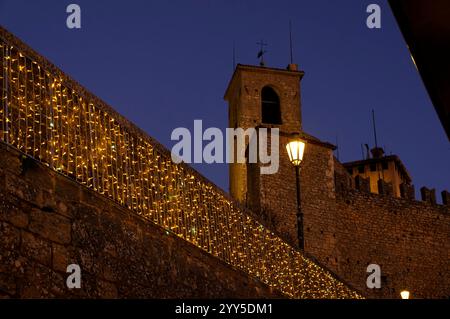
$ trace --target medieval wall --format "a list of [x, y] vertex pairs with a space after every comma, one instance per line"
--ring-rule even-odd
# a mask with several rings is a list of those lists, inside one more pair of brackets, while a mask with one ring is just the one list
[[[352, 190], [338, 194], [336, 202], [336, 238], [335, 269], [343, 278], [350, 279], [352, 283], [368, 296], [398, 298], [401, 290], [410, 290], [412, 298], [450, 298], [450, 211], [447, 207], [440, 205], [432, 205], [428, 203], [372, 194]], [[382, 277], [382, 289], [366, 289], [365, 282], [367, 276], [366, 269], [368, 264], [377, 264], [381, 267]]]
[[[441, 298], [450, 296], [450, 215], [448, 206], [436, 205], [431, 192], [426, 191], [426, 202], [367, 193], [353, 189], [355, 183], [342, 166], [333, 156], [333, 146], [322, 142], [302, 132], [302, 137], [307, 143], [301, 170], [301, 206], [304, 217], [305, 253], [332, 270], [345, 281], [371, 297], [380, 298], [399, 298], [400, 290], [410, 290], [412, 297]], [[296, 191], [294, 168], [288, 160], [284, 146], [291, 137], [286, 134], [280, 134], [280, 168], [276, 175], [260, 175], [256, 165], [250, 165], [250, 175], [231, 170], [230, 183], [248, 185], [247, 204], [260, 214], [258, 218], [291, 245], [297, 246]], [[248, 99], [244, 100], [229, 96], [231, 112], [230, 126], [242, 125], [246, 127], [258, 125], [260, 116], [260, 99], [258, 89], [273, 82], [274, 78], [267, 78], [264, 71], [255, 67], [256, 73], [232, 82], [228, 91]], [[379, 264], [382, 272], [382, 289], [372, 289], [366, 287], [367, 269], [368, 264]], [[287, 99], [281, 101], [283, 119], [300, 119], [298, 113], [300, 101]], [[295, 96], [298, 91], [298, 85], [285, 86], [286, 77], [275, 80], [281, 86], [282, 98]], [[280, 133], [287, 133], [300, 129], [300, 123], [294, 122]], [[236, 83], [247, 85], [239, 90]], [[237, 105], [241, 106], [243, 114], [238, 113]], [[239, 200], [235, 193], [232, 188], [232, 194]], [[234, 124], [241, 118], [241, 123]]]
[[[436, 204], [432, 200], [420, 201], [409, 199], [396, 198], [391, 195], [380, 195], [354, 189], [350, 177], [338, 161], [329, 162], [330, 154], [309, 146], [308, 155], [312, 161], [307, 166], [306, 157], [302, 178], [302, 189], [306, 189], [302, 198], [305, 216], [305, 248], [307, 253], [317, 258], [318, 262], [331, 269], [342, 278], [367, 296], [377, 298], [399, 298], [401, 290], [410, 290], [412, 298], [450, 298], [450, 207]], [[381, 289], [367, 289], [366, 280], [369, 275], [366, 271], [369, 264], [378, 264], [381, 268], [382, 281]], [[328, 187], [324, 187], [325, 180], [320, 180], [318, 176], [329, 176], [330, 167], [334, 169], [336, 190], [329, 192]], [[317, 195], [312, 191], [318, 189]]]
[[[93, 256], [102, 255], [103, 250], [110, 250], [109, 238], [115, 238], [113, 242], [130, 244], [133, 248], [114, 248], [112, 263], [118, 270], [122, 259], [126, 264], [122, 268], [132, 267], [130, 271], [119, 272], [118, 286], [135, 283], [137, 268], [129, 263], [147, 266], [147, 256], [141, 256], [148, 247], [142, 248], [141, 234], [146, 232], [132, 222], [131, 228], [124, 230], [121, 225], [129, 225], [128, 219], [111, 212], [120, 206], [123, 214], [133, 213], [147, 223], [158, 226], [155, 239], [161, 234], [181, 239], [181, 248], [187, 242], [215, 258], [280, 291], [286, 296], [300, 298], [348, 298], [359, 297], [358, 293], [341, 282], [336, 276], [304, 256], [255, 219], [226, 194], [186, 164], [174, 164], [169, 151], [130, 122], [5, 30], [0, 27], [0, 59], [6, 72], [0, 73], [0, 88], [3, 97], [0, 101], [0, 140], [12, 150], [17, 150], [24, 154], [21, 171], [6, 178], [5, 188], [13, 194], [5, 193], [5, 212], [7, 216], [9, 196], [17, 195], [21, 200], [32, 202], [32, 198], [20, 197], [30, 191], [27, 182], [27, 166], [43, 165], [47, 169], [30, 181], [40, 181], [49, 169], [85, 187], [78, 196], [72, 189], [58, 198], [64, 208], [69, 202], [79, 214], [65, 216], [43, 214], [55, 210], [54, 206], [44, 205], [29, 216], [21, 227], [50, 240], [61, 231], [70, 257], [80, 254], [83, 268], [94, 267]], [[160, 256], [156, 256], [155, 262], [162, 266], [150, 276], [166, 282], [183, 282], [186, 273], [180, 268], [182, 261], [172, 259], [171, 247], [175, 245], [174, 254], [178, 252], [178, 244], [169, 244], [162, 239]], [[58, 183], [52, 180], [31, 187], [34, 195], [45, 201], [58, 193]], [[21, 232], [14, 232], [11, 241], [6, 223], [5, 240], [17, 243], [5, 250], [16, 254], [23, 250]], [[187, 259], [187, 276], [193, 278], [194, 292], [191, 297], [197, 296], [195, 290], [198, 284], [209, 283], [202, 274], [190, 273], [190, 257], [182, 256], [181, 260]], [[199, 292], [201, 297], [228, 296], [226, 292], [220, 293], [213, 289]], [[94, 199], [87, 204], [94, 210], [87, 219], [83, 215], [85, 199], [90, 197]], [[104, 224], [112, 226], [111, 233], [100, 223], [111, 214], [115, 217]], [[29, 275], [32, 270], [20, 268], [21, 260], [14, 262], [23, 274]], [[204, 261], [205, 268], [214, 270], [216, 261]], [[24, 215], [20, 208], [17, 214], [11, 214], [9, 221]], [[5, 278], [11, 278], [10, 268], [5, 267]], [[164, 279], [167, 268], [171, 271], [171, 279]], [[102, 279], [103, 269], [92, 276]], [[52, 260], [58, 250], [51, 245]], [[88, 251], [87, 263], [83, 258], [83, 251]], [[170, 292], [164, 292], [173, 297], [183, 295]], [[119, 260], [114, 259], [116, 254], [126, 257]], [[236, 289], [234, 297], [244, 294]], [[19, 289], [26, 284], [25, 280], [20, 282]], [[122, 292], [133, 291], [133, 288], [125, 288]], [[136, 257], [127, 255], [136, 250]], [[7, 171], [9, 163], [6, 158], [5, 165]], [[38, 290], [34, 296], [41, 296]], [[94, 243], [90, 251], [90, 241]], [[97, 264], [103, 265], [101, 258]], [[48, 245], [41, 243], [46, 250]]]
[[[243, 272], [237, 270], [202, 250], [138, 216], [130, 211], [36, 162], [1, 144], [0, 157], [0, 297], [29, 298], [214, 298], [275, 298], [283, 295]], [[79, 264], [82, 271], [82, 288], [69, 290], [66, 285], [66, 269], [69, 264]]]

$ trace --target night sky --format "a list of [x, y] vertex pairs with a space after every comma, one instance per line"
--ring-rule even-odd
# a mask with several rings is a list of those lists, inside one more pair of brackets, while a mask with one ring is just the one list
[[[235, 42], [238, 63], [257, 64], [258, 40], [263, 39], [269, 44], [266, 59], [267, 66], [285, 68], [289, 61], [289, 19], [293, 25], [294, 60], [306, 74], [302, 82], [302, 106], [304, 131], [334, 144], [338, 135], [341, 161], [361, 160], [361, 143], [367, 143], [373, 148], [374, 141], [370, 119], [372, 107], [376, 112], [379, 144], [385, 148], [386, 154], [398, 154], [411, 174], [417, 191], [423, 185], [441, 190], [450, 188], [450, 150], [448, 141], [386, 1], [370, 0], [321, 1], [169, 0], [150, 1], [74, 0], [70, 1], [54, 0], [27, 1], [23, 0], [0, 0], [0, 24], [2, 25], [137, 125], [169, 148], [175, 143], [170, 140], [171, 131], [178, 127], [192, 128], [194, 119], [202, 119], [204, 127], [218, 127], [224, 129], [227, 125], [227, 105], [222, 99], [233, 70], [232, 47]], [[228, 190], [228, 170], [226, 164], [194, 165], [203, 174], [223, 189]], [[82, 11], [82, 30], [69, 30], [66, 26], [66, 7], [71, 3], [80, 4]], [[368, 29], [365, 22], [367, 17], [366, 8], [369, 3], [378, 3], [382, 10], [382, 29]]]

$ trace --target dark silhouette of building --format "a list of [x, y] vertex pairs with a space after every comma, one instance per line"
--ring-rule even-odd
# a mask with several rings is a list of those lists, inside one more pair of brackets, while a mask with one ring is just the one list
[[448, 17], [450, 16], [450, 2], [446, 0], [423, 1], [421, 0], [390, 0], [389, 3], [405, 39], [414, 62], [421, 76], [432, 102], [450, 141], [450, 63], [449, 59], [450, 51], [450, 45], [448, 40], [450, 37], [450, 25]]

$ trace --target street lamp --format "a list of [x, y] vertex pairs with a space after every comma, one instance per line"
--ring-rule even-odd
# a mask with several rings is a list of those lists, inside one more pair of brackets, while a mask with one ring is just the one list
[[300, 139], [296, 138], [288, 143], [286, 147], [290, 161], [294, 165], [296, 174], [296, 179], [297, 201], [297, 227], [299, 246], [300, 250], [304, 250], [304, 244], [303, 221], [303, 214], [301, 210], [300, 184], [300, 166], [302, 162], [306, 143]]
[[402, 290], [400, 294], [402, 299], [409, 299], [410, 295], [410, 292], [406, 290], [403, 291]]

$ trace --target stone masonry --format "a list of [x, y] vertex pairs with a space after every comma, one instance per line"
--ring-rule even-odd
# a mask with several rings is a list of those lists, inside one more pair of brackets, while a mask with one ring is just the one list
[[[225, 263], [187, 242], [167, 233], [161, 228], [94, 192], [1, 144], [0, 153], [0, 298], [219, 298], [279, 298], [283, 295], [244, 273], [234, 269]], [[66, 267], [72, 263], [80, 265], [82, 272], [82, 289], [69, 290], [66, 286]]]
[[[304, 218], [305, 253], [333, 271], [368, 297], [379, 298], [399, 298], [401, 290], [410, 290], [412, 298], [450, 298], [450, 221], [449, 196], [447, 191], [442, 191], [443, 205], [436, 203], [435, 190], [421, 189], [422, 201], [415, 200], [413, 186], [403, 187], [404, 198], [394, 198], [391, 185], [380, 183], [381, 194], [371, 194], [368, 181], [358, 177], [354, 181], [343, 166], [333, 156], [334, 146], [320, 141], [302, 131], [301, 119], [300, 84], [304, 72], [298, 71], [273, 69], [264, 67], [238, 65], [224, 98], [229, 102], [230, 127], [240, 126], [244, 128], [267, 126], [261, 123], [261, 90], [266, 86], [273, 87], [280, 97], [282, 124], [269, 126], [280, 128], [280, 169], [275, 175], [260, 175], [258, 165], [232, 164], [230, 170], [230, 191], [235, 198], [251, 207], [260, 220], [292, 245], [297, 245], [296, 200], [295, 170], [288, 159], [285, 147], [293, 132], [300, 132], [300, 137], [307, 142], [300, 175], [301, 205]], [[382, 288], [369, 290], [366, 285], [368, 264], [379, 264], [382, 274]]]

